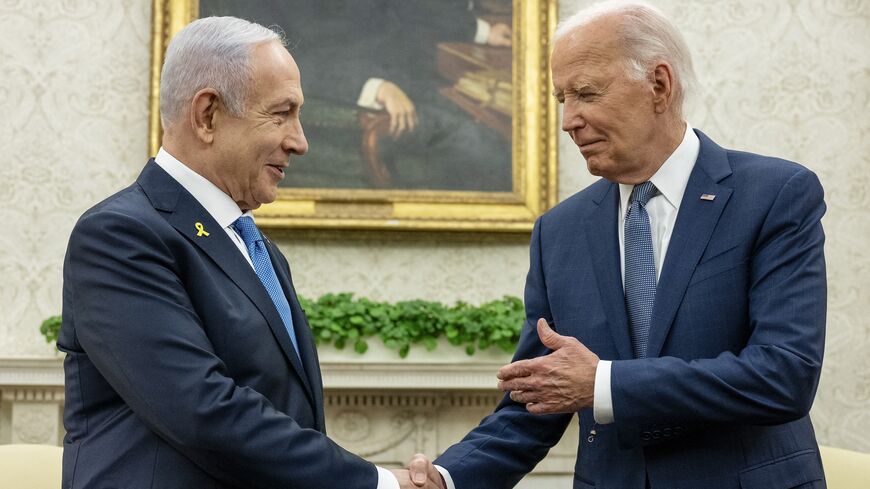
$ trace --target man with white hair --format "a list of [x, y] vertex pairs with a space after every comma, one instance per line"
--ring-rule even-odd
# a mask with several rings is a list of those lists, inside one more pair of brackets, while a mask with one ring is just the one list
[[102, 488], [147, 489], [251, 488], [300, 489], [327, 488], [389, 489], [436, 486], [437, 473], [421, 455], [412, 462], [421, 475], [412, 483], [407, 470], [386, 471], [348, 452], [326, 437], [321, 379], [314, 341], [293, 287], [287, 260], [256, 226], [250, 211], [274, 200], [292, 155], [304, 155], [308, 145], [298, 116], [304, 101], [298, 67], [275, 31], [231, 16], [198, 19], [177, 34], [168, 47], [161, 79], [161, 116], [165, 131], [161, 151], [148, 162], [135, 183], [84, 213], [71, 234], [64, 267], [63, 322], [57, 347], [65, 353], [65, 389], [63, 487], [69, 489]]
[[809, 415], [821, 371], [825, 331], [826, 285], [821, 218], [825, 210], [822, 188], [815, 174], [796, 163], [722, 148], [685, 122], [681, 105], [693, 78], [690, 54], [678, 30], [657, 10], [639, 4], [606, 3], [591, 7], [566, 20], [556, 33], [551, 62], [555, 95], [563, 107], [563, 129], [573, 137], [592, 174], [604, 177], [540, 217], [533, 230], [525, 295], [527, 320], [513, 363], [499, 370], [500, 388], [508, 393], [492, 415], [435, 461], [450, 489], [511, 488], [544, 457], [576, 414], [581, 432], [574, 478], [574, 488], [825, 488], [818, 448]]

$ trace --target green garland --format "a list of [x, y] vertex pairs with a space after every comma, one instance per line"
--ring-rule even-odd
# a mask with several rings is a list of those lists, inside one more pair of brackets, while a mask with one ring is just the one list
[[[470, 355], [494, 345], [509, 353], [513, 352], [519, 339], [524, 317], [523, 301], [515, 297], [506, 296], [502, 299], [475, 306], [460, 301], [452, 307], [436, 302], [419, 300], [391, 303], [374, 301], [364, 298], [355, 299], [351, 293], [335, 294], [327, 294], [314, 301], [300, 297], [300, 302], [305, 312], [317, 344], [331, 344], [340, 350], [351, 344], [356, 352], [362, 354], [368, 350], [368, 340], [377, 335], [389, 349], [397, 350], [400, 357], [406, 358], [412, 345], [422, 344], [429, 351], [436, 349], [438, 338], [443, 335], [451, 345], [465, 346], [466, 353]], [[56, 342], [61, 320], [59, 316], [53, 316], [42, 323], [40, 330], [48, 342]]]

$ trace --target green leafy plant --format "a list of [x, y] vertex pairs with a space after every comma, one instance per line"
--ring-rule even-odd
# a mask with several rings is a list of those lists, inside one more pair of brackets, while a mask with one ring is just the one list
[[[355, 298], [351, 293], [325, 294], [315, 301], [300, 297], [300, 303], [305, 311], [317, 344], [331, 344], [340, 350], [350, 345], [357, 353], [364, 354], [368, 348], [368, 341], [378, 336], [386, 347], [397, 351], [401, 358], [407, 357], [412, 345], [420, 345], [431, 352], [436, 348], [439, 337], [445, 337], [450, 344], [464, 347], [468, 355], [495, 346], [507, 352], [513, 352], [519, 339], [524, 317], [523, 303], [519, 298], [506, 296], [501, 299], [475, 306], [460, 301], [451, 307], [438, 302], [418, 300], [393, 303], [373, 301], [365, 298]], [[53, 316], [42, 323], [40, 330], [48, 342], [56, 342], [61, 322], [60, 316]]]
[[43, 321], [40, 326], [40, 331], [48, 343], [54, 343], [57, 341], [61, 323], [61, 316], [51, 316]]
[[437, 302], [418, 300], [391, 303], [374, 301], [364, 298], [355, 298], [349, 293], [324, 295], [315, 301], [299, 298], [317, 342], [331, 344], [340, 350], [351, 344], [356, 352], [363, 353], [368, 349], [368, 340], [377, 335], [388, 348], [396, 350], [402, 358], [406, 357], [412, 345], [419, 344], [431, 351], [436, 348], [438, 338], [443, 335], [451, 345], [464, 346], [469, 355], [494, 345], [509, 353], [514, 350], [518, 341], [524, 317], [522, 301], [515, 297], [508, 297], [476, 306], [461, 302], [449, 307]]

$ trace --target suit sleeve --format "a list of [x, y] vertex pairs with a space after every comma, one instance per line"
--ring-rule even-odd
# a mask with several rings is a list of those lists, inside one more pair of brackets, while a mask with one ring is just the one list
[[615, 424], [621, 444], [633, 446], [658, 443], [660, 437], [654, 436], [667, 430], [675, 433], [709, 426], [733, 424], [752, 425], [774, 425], [802, 418], [808, 414], [818, 385], [824, 349], [826, 306], [826, 276], [823, 249], [824, 235], [820, 221], [825, 211], [822, 188], [814, 173], [801, 169], [782, 186], [764, 221], [749, 260], [748, 318], [734, 317], [736, 332], [748, 321], [748, 340], [739, 352], [726, 351], [716, 357], [688, 361], [672, 357], [614, 361], [612, 368], [612, 388]]
[[[481, 481], [487, 481], [486, 488], [512, 488], [545, 457], [551, 447], [559, 441], [572, 418], [572, 414], [532, 415], [526, 410], [525, 405], [514, 402], [506, 395], [493, 413], [482, 420], [480, 424], [458, 443], [452, 446], [434, 462], [449, 471], [457, 489], [466, 489], [480, 487]], [[530, 249], [531, 261], [525, 289], [526, 318], [514, 361], [544, 355], [550, 352], [540, 341], [535, 324], [540, 317], [551, 320], [541, 262], [540, 245], [540, 218], [534, 228]]]
[[374, 466], [341, 448], [318, 431], [300, 427], [293, 419], [275, 409], [262, 395], [248, 387], [236, 385], [215, 352], [185, 290], [196, 285], [182, 283], [179, 261], [173, 252], [174, 245], [144, 224], [127, 215], [104, 211], [85, 216], [76, 226], [69, 244], [66, 279], [72, 282], [73, 312], [78, 341], [101, 374], [143, 423], [212, 476], [226, 484], [242, 487], [297, 489], [317, 487], [347, 487], [375, 489], [378, 475]]

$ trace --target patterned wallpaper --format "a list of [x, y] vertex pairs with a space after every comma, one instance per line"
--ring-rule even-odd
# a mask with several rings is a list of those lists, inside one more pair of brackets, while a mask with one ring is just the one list
[[[827, 353], [823, 376], [813, 413], [820, 442], [870, 452], [870, 354], [870, 252], [864, 244], [870, 239], [870, 116], [870, 3], [859, 0], [710, 0], [687, 2], [669, 0], [653, 2], [674, 18], [691, 44], [701, 84], [688, 111], [689, 121], [723, 145], [800, 161], [818, 173], [826, 189], [829, 210], [825, 220], [830, 291]], [[0, 219], [5, 229], [0, 238], [0, 357], [52, 356], [36, 330], [41, 319], [60, 310], [61, 268], [67, 237], [77, 217], [87, 208], [134, 179], [145, 160], [150, 2], [146, 0], [0, 0], [0, 148]], [[328, 292], [351, 291], [377, 299], [429, 298], [450, 302], [461, 299], [477, 303], [507, 294], [521, 295], [527, 264], [527, 245], [522, 239], [509, 241], [489, 239], [403, 238], [387, 234], [351, 239], [283, 233], [279, 241], [291, 262], [299, 291], [312, 297]], [[564, 198], [592, 181], [576, 148], [564, 137], [560, 139], [560, 194]], [[561, 12], [570, 13], [589, 2], [560, 1]]]
[[0, 357], [51, 355], [53, 350], [38, 335], [37, 326], [44, 317], [59, 313], [61, 301], [61, 269], [68, 236], [80, 213], [134, 179], [145, 160], [150, 27], [150, 2], [143, 0], [17, 0], [0, 0], [0, 145], [3, 149], [0, 164], [0, 221], [5, 224], [0, 240]]

